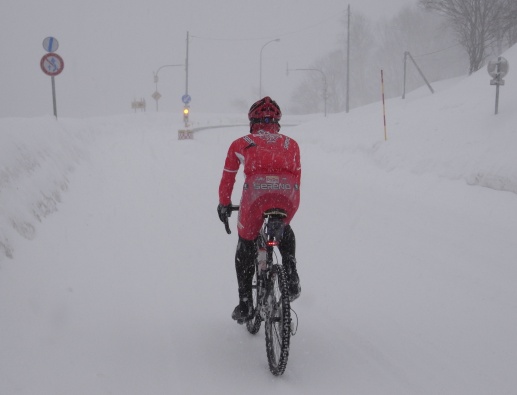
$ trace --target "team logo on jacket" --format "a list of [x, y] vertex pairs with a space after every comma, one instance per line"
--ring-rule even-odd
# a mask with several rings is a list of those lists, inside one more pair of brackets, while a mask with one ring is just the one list
[[277, 133], [270, 133], [261, 129], [256, 133], [258, 137], [264, 140], [266, 140], [267, 143], [275, 143], [276, 141], [277, 140], [283, 136]]
[[284, 182], [285, 179], [281, 180], [280, 176], [272, 175], [266, 175], [268, 176], [258, 178], [252, 187], [256, 190], [288, 190], [292, 189], [291, 184]]

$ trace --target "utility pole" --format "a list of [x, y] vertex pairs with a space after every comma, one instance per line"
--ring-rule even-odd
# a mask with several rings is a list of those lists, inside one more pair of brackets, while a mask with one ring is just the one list
[[349, 111], [349, 97], [350, 65], [350, 3], [348, 6], [348, 13], [347, 34], [347, 65], [346, 86], [346, 113], [350, 112]]
[[187, 31], [186, 46], [186, 59], [185, 64], [186, 78], [186, 82], [185, 95], [188, 95], [188, 82], [189, 64], [189, 31]]
[[406, 50], [404, 53], [404, 73], [403, 90], [402, 99], [405, 99], [406, 87], [407, 69], [407, 59], [408, 53]]

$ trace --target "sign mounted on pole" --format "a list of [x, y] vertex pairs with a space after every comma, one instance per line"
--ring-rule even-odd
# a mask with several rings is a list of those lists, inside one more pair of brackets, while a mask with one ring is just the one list
[[487, 70], [490, 76], [496, 80], [501, 81], [507, 74], [509, 70], [509, 64], [507, 60], [503, 57], [499, 57], [498, 60], [490, 60], [487, 66]]
[[50, 76], [55, 76], [59, 74], [63, 71], [64, 66], [64, 62], [62, 58], [58, 55], [54, 53], [48, 53], [41, 58], [40, 64], [42, 71], [46, 74]]
[[182, 102], [187, 105], [188, 104], [191, 102], [191, 96], [187, 94], [186, 94], [182, 96]]
[[57, 39], [52, 37], [48, 37], [43, 40], [43, 47], [48, 53], [42, 57], [40, 62], [40, 66], [43, 72], [47, 75], [51, 77], [52, 91], [54, 114], [57, 120], [57, 106], [56, 102], [55, 81], [55, 76], [60, 74], [63, 70], [64, 66], [64, 62], [62, 58], [58, 54], [54, 53], [58, 48], [59, 45]]
[[54, 52], [58, 50], [59, 44], [57, 39], [53, 37], [48, 37], [44, 39], [43, 44], [43, 48], [48, 52]]
[[492, 60], [487, 64], [487, 70], [489, 74], [493, 79], [490, 81], [490, 85], [495, 85], [496, 87], [495, 115], [498, 115], [499, 99], [499, 87], [505, 84], [505, 80], [503, 79], [507, 74], [509, 70], [509, 65], [507, 60], [503, 57], [499, 56], [497, 60]]

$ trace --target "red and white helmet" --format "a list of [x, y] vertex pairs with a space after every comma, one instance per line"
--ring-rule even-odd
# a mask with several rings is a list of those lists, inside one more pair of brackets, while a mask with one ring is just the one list
[[251, 124], [260, 123], [278, 123], [282, 117], [282, 113], [277, 103], [268, 96], [266, 96], [253, 104], [250, 108], [248, 115]]

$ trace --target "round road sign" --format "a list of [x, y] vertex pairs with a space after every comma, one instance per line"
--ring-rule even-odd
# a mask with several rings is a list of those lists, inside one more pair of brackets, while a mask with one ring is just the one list
[[61, 73], [64, 67], [64, 62], [62, 58], [58, 55], [54, 53], [48, 53], [42, 57], [40, 64], [42, 71], [46, 74], [50, 76], [55, 76]]
[[507, 60], [503, 57], [499, 57], [498, 60], [490, 60], [487, 66], [487, 70], [490, 76], [494, 78], [498, 77], [502, 79], [503, 78], [505, 77], [509, 70], [509, 65]]
[[43, 44], [43, 48], [48, 52], [54, 52], [58, 50], [59, 44], [57, 39], [53, 37], [48, 37], [44, 39]]
[[182, 96], [182, 102], [185, 104], [189, 104], [191, 100], [191, 96], [187, 94], [186, 94]]

